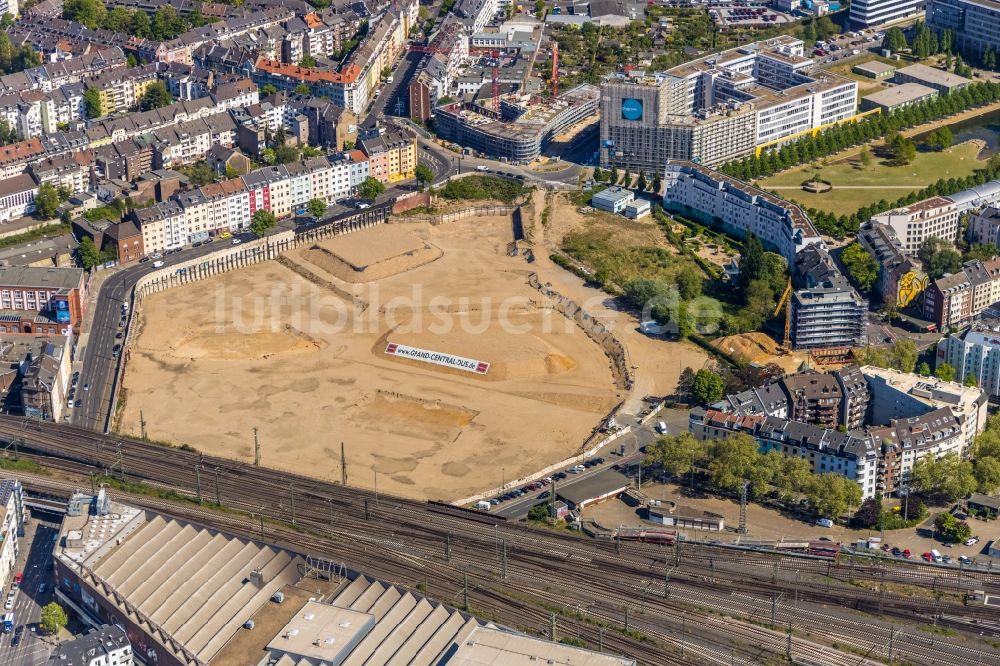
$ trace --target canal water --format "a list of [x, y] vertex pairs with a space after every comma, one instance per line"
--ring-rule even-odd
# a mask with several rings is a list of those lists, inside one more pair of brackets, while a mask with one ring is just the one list
[[[954, 145], [975, 139], [985, 142], [985, 147], [979, 156], [981, 160], [1000, 153], [1000, 111], [993, 112], [959, 122], [950, 126], [954, 135]], [[926, 133], [916, 137], [918, 141], [926, 136]]]

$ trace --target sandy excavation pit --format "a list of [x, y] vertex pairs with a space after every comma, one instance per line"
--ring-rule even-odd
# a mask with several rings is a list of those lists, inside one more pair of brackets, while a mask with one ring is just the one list
[[[188, 443], [205, 452], [248, 460], [253, 458], [253, 427], [259, 428], [263, 464], [339, 481], [341, 441], [346, 445], [349, 484], [372, 487], [377, 470], [379, 491], [415, 497], [456, 499], [570, 456], [619, 398], [604, 351], [571, 322], [549, 309], [526, 280], [531, 268], [522, 259], [505, 256], [511, 233], [509, 218], [476, 218], [435, 226], [418, 223], [391, 224], [321, 242], [324, 254], [308, 245], [287, 255], [289, 266], [268, 262], [153, 295], [144, 300], [140, 311], [141, 329], [126, 372], [122, 431], [138, 434], [141, 410], [150, 438]], [[385, 354], [388, 342], [490, 362], [490, 372], [482, 375]], [[337, 271], [357, 273], [351, 265], [388, 272], [375, 282], [346, 281]], [[364, 306], [353, 309], [350, 295]]]

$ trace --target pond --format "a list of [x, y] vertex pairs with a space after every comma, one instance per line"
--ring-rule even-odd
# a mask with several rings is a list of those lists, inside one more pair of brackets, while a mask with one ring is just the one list
[[[1000, 153], [1000, 111], [994, 111], [989, 113], [959, 122], [950, 126], [954, 134], [954, 145], [967, 141], [977, 139], [985, 142], [986, 146], [979, 156], [981, 160]], [[924, 138], [929, 133], [925, 133], [916, 137], [918, 141]]]

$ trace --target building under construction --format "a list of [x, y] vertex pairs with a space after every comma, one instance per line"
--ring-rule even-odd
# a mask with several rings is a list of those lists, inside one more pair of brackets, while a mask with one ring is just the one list
[[537, 158], [553, 138], [588, 118], [597, 116], [600, 91], [595, 85], [583, 84], [555, 98], [547, 98], [517, 93], [499, 96], [499, 110], [487, 108], [488, 101], [449, 104], [435, 109], [435, 128], [441, 137], [491, 157], [515, 163], [527, 163]]

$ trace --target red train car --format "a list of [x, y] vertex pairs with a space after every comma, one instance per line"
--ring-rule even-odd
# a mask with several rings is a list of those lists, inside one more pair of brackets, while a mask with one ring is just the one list
[[826, 557], [834, 559], [838, 558], [842, 547], [839, 543], [826, 541], [815, 541], [809, 543], [808, 553], [815, 556]]

